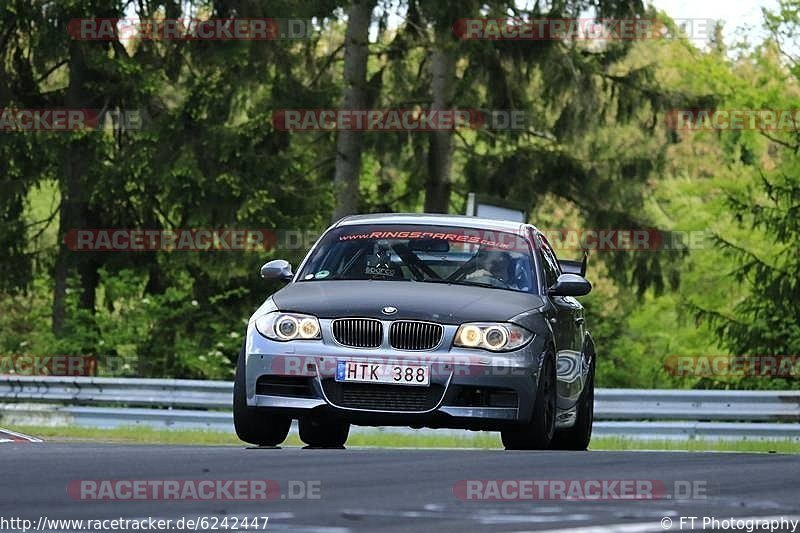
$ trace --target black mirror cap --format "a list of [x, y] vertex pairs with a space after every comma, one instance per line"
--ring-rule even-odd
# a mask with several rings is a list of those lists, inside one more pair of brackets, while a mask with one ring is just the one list
[[562, 259], [558, 261], [561, 268], [562, 272], [566, 273], [575, 274], [585, 277], [587, 269], [588, 257], [588, 251], [583, 250], [582, 260], [566, 260]]
[[273, 260], [266, 263], [261, 267], [260, 274], [263, 279], [268, 280], [280, 280], [286, 282], [291, 281], [293, 274], [291, 265], [288, 261], [280, 259]]
[[591, 283], [583, 277], [577, 274], [571, 273], [566, 273], [559, 276], [555, 284], [548, 289], [548, 294], [552, 296], [583, 296], [587, 294], [591, 291], [592, 287]]

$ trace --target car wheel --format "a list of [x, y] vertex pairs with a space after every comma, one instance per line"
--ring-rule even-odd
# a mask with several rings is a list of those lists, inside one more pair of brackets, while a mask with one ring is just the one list
[[511, 426], [501, 431], [501, 436], [504, 447], [508, 450], [539, 450], [548, 449], [553, 438], [555, 430], [556, 400], [557, 396], [556, 381], [555, 355], [548, 353], [543, 364], [534, 402], [534, 410], [531, 421], [526, 424]]
[[575, 425], [571, 428], [556, 431], [553, 441], [551, 444], [551, 449], [564, 450], [575, 450], [579, 451], [587, 449], [591, 438], [593, 422], [594, 396], [594, 362], [592, 361], [590, 368], [586, 386], [582, 392], [578, 404]]
[[321, 448], [342, 448], [347, 440], [349, 434], [350, 424], [336, 420], [324, 420], [316, 415], [311, 417], [301, 418], [298, 423], [299, 427], [299, 438], [310, 447]]
[[267, 409], [250, 407], [246, 402], [245, 370], [246, 356], [243, 347], [238, 357], [235, 374], [233, 393], [233, 415], [236, 434], [242, 441], [261, 446], [275, 446], [281, 444], [287, 437], [291, 424], [291, 418], [270, 413]]

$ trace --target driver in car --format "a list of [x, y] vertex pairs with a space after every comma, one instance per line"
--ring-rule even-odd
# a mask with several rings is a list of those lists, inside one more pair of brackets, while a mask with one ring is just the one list
[[485, 253], [479, 253], [476, 259], [476, 266], [474, 271], [466, 275], [465, 279], [473, 283], [489, 285], [496, 287], [509, 288], [509, 269], [511, 262], [507, 254], [504, 252]]

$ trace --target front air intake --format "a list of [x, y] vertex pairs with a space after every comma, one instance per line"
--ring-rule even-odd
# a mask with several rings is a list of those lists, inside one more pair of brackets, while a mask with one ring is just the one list
[[351, 347], [362, 348], [377, 348], [382, 344], [383, 332], [383, 328], [381, 322], [375, 319], [357, 318], [346, 318], [332, 321], [332, 330], [335, 340], [340, 344]]
[[440, 344], [443, 334], [443, 327], [438, 324], [426, 322], [412, 321], [395, 321], [390, 328], [390, 345], [396, 349], [413, 351], [430, 350], [436, 347]]

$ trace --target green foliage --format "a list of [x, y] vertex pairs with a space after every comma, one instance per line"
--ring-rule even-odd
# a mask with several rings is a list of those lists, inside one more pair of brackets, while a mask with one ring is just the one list
[[[694, 306], [698, 316], [714, 327], [724, 346], [733, 354], [796, 356], [800, 351], [800, 327], [796, 318], [800, 315], [798, 274], [800, 268], [798, 215], [800, 211], [800, 128], [795, 130], [726, 132], [722, 140], [723, 158], [731, 166], [738, 166], [747, 177], [743, 182], [725, 189], [724, 200], [728, 219], [738, 230], [731, 235], [715, 234], [715, 242], [729, 266], [727, 273], [739, 289], [737, 298], [723, 310], [698, 303]], [[766, 24], [773, 36], [734, 69], [748, 76], [740, 91], [725, 98], [729, 108], [795, 110], [800, 88], [800, 72], [797, 68], [797, 58], [788, 57], [783, 50], [786, 39], [795, 44], [800, 34], [797, 2], [781, 2], [777, 13], [766, 12]], [[797, 386], [790, 381], [775, 378], [765, 383], [757, 378], [748, 377], [738, 380], [737, 387], [785, 388]]]
[[[248, 315], [270, 290], [256, 276], [260, 263], [279, 255], [298, 263], [303, 250], [276, 250], [265, 253], [204, 252], [76, 253], [61, 245], [65, 232], [77, 228], [239, 228], [318, 231], [325, 226], [333, 209], [335, 132], [290, 133], [271, 126], [272, 111], [289, 108], [336, 108], [341, 100], [345, 2], [202, 2], [79, 0], [51, 3], [44, 10], [28, 0], [10, 0], [0, 8], [0, 108], [82, 107], [141, 111], [143, 128], [69, 133], [0, 134], [0, 353], [89, 354], [99, 358], [101, 374], [229, 378]], [[461, 211], [468, 191], [525, 203], [539, 227], [636, 228], [704, 232], [702, 245], [661, 252], [608, 252], [592, 255], [590, 273], [596, 291], [586, 301], [588, 318], [599, 348], [598, 383], [602, 386], [689, 387], [793, 387], [781, 380], [682, 378], [668, 375], [663, 362], [672, 355], [751, 354], [797, 354], [800, 347], [798, 296], [798, 207], [800, 164], [798, 132], [678, 131], [664, 127], [664, 111], [685, 108], [795, 108], [800, 95], [798, 61], [790, 56], [799, 34], [798, 2], [785, 0], [764, 16], [770, 39], [735, 55], [718, 40], [705, 50], [692, 45], [666, 15], [635, 1], [563, 2], [522, 12], [516, 2], [378, 3], [367, 77], [371, 108], [424, 108], [431, 101], [431, 49], [446, 49], [457, 58], [453, 108], [523, 112], [525, 129], [456, 130], [453, 160], [451, 211]], [[128, 17], [183, 16], [313, 18], [318, 31], [308, 39], [259, 41], [78, 41], [70, 39], [65, 26], [75, 17]], [[597, 43], [557, 41], [457, 41], [450, 35], [454, 20], [471, 16], [503, 17], [512, 12], [521, 17], [642, 17], [663, 20], [672, 39]], [[430, 138], [417, 132], [365, 133], [359, 203], [362, 211], [419, 211], [424, 203]], [[402, 24], [390, 27], [390, 13], [405, 10]]]

